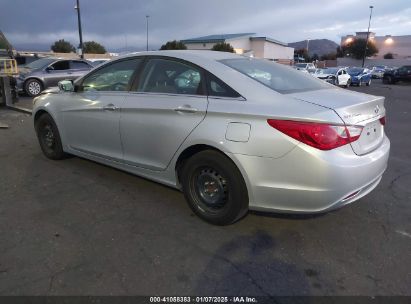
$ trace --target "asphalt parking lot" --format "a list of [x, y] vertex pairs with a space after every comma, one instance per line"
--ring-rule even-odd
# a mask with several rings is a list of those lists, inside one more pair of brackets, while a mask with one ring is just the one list
[[[37, 142], [29, 115], [0, 108], [0, 121], [10, 126], [0, 131], [0, 295], [255, 295], [411, 295], [411, 85], [383, 85], [377, 80], [370, 86], [351, 89], [386, 97], [387, 119], [386, 131], [391, 141], [392, 147], [388, 168], [380, 184], [372, 193], [353, 204], [331, 213], [315, 216], [293, 216], [253, 213], [234, 225], [223, 227], [210, 226], [193, 215], [180, 192], [129, 174], [89, 161], [75, 157], [62, 161], [51, 161], [44, 157]], [[23, 98], [20, 105], [30, 106], [30, 99]]]

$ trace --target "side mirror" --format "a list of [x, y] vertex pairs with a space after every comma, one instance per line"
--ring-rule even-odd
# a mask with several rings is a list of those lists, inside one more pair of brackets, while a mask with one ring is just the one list
[[73, 82], [72, 80], [63, 80], [58, 82], [58, 86], [60, 90], [60, 91], [67, 92], [72, 92], [74, 91], [74, 87]]

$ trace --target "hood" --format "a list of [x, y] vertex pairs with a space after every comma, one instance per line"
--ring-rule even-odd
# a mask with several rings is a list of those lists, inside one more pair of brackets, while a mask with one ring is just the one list
[[41, 94], [56, 94], [60, 92], [60, 89], [57, 87], [51, 87], [47, 89], [42, 91]]
[[312, 74], [315, 76], [319, 78], [323, 78], [331, 76], [334, 76], [334, 74], [327, 73], [323, 73], [321, 74]]

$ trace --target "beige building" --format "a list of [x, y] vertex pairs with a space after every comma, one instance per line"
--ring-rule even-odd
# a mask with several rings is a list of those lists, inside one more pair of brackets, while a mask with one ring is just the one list
[[255, 36], [255, 33], [241, 33], [237, 34], [232, 34], [212, 35], [182, 40], [182, 41], [187, 47], [187, 49], [194, 50], [210, 50], [215, 44], [223, 42], [228, 43], [232, 46], [237, 54], [244, 54], [253, 56], [258, 58], [262, 58], [277, 61], [292, 60], [294, 56], [294, 48], [288, 47], [287, 44], [268, 37], [261, 37]]
[[[378, 59], [382, 59], [386, 53], [392, 53], [395, 59], [411, 59], [411, 35], [396, 36], [388, 35], [382, 36], [378, 36], [373, 32], [369, 32], [369, 39], [375, 43], [379, 51], [377, 55], [373, 58]], [[341, 38], [341, 46], [351, 42], [357, 38], [366, 39], [367, 35], [367, 32], [356, 32], [356, 35], [346, 35]]]

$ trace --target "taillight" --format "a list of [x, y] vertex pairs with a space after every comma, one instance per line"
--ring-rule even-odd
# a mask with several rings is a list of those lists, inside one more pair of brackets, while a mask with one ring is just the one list
[[329, 150], [348, 144], [357, 140], [360, 136], [363, 128], [358, 126], [348, 126], [334, 125], [322, 123], [305, 122], [285, 120], [268, 119], [267, 121], [269, 125], [287, 135], [301, 142], [321, 150]]
[[381, 125], [385, 126], [386, 122], [386, 120], [385, 115], [383, 118], [382, 116], [379, 120], [381, 124]]

